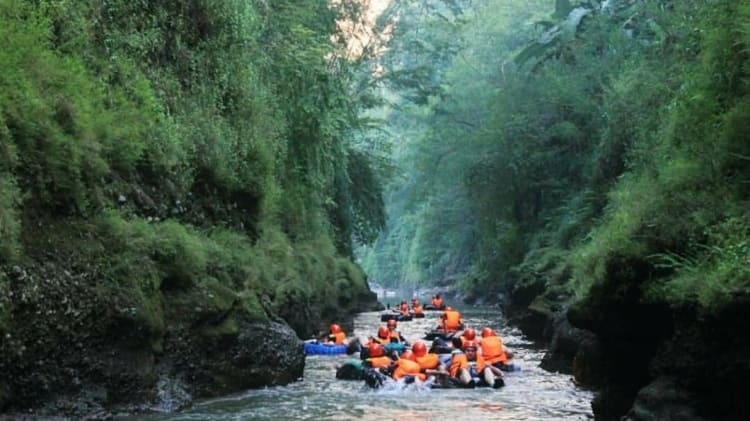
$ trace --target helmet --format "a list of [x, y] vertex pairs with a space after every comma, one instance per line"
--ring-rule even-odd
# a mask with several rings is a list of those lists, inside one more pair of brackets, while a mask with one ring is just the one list
[[389, 328], [393, 327], [394, 329], [397, 325], [397, 323], [395, 319], [389, 319], [387, 322], [387, 327]]
[[387, 338], [389, 334], [388, 328], [384, 326], [380, 326], [378, 329], [378, 331], [377, 336], [380, 338]]
[[471, 348], [473, 348], [475, 351], [477, 348], [477, 344], [475, 341], [471, 340], [469, 340], [463, 345], [464, 350]]
[[488, 327], [484, 327], [481, 332], [481, 336], [483, 337], [496, 336], [495, 332], [490, 328]]
[[410, 350], [408, 349], [404, 351], [400, 356], [401, 359], [406, 359], [417, 362], [416, 361], [416, 355]]
[[468, 340], [474, 340], [476, 337], [476, 333], [474, 329], [470, 328], [469, 328], [464, 331], [463, 336]]
[[341, 327], [337, 324], [331, 324], [329, 327], [329, 332], [332, 333], [338, 333], [342, 332], [342, 331]]
[[413, 344], [412, 349], [413, 353], [418, 357], [422, 357], [423, 356], [427, 353], [427, 349], [425, 343], [421, 341], [418, 341]]
[[369, 357], [379, 357], [383, 355], [383, 348], [381, 344], [376, 343], [372, 343], [369, 347]]

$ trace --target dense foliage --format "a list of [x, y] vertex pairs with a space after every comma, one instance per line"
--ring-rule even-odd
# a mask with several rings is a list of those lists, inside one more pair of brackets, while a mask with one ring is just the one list
[[[393, 284], [427, 285], [460, 278], [465, 291], [484, 296], [488, 292], [506, 291], [530, 298], [549, 290], [556, 297], [585, 298], [591, 287], [610, 283], [642, 285], [642, 301], [696, 302], [709, 309], [748, 291], [746, 232], [750, 223], [746, 209], [748, 144], [746, 134], [749, 127], [747, 7], [742, 1], [690, 1], [589, 1], [489, 2], [464, 8], [451, 39], [454, 52], [436, 84], [433, 77], [427, 99], [416, 100], [409, 95], [401, 96], [390, 111], [389, 127], [397, 139], [408, 139], [400, 157], [404, 179], [389, 188], [389, 224], [386, 232], [373, 247], [360, 250], [364, 265], [377, 281]], [[433, 13], [403, 31], [419, 29], [432, 35], [444, 32]], [[400, 63], [427, 59], [421, 49], [403, 48]]]
[[346, 37], [339, 22], [360, 19], [358, 2], [298, 1], [199, 0], [195, 1], [96, 0], [83, 2], [62, 0], [1, 0], [0, 11], [0, 169], [0, 336], [0, 361], [5, 380], [0, 381], [0, 408], [4, 407], [8, 387], [24, 400], [49, 381], [30, 375], [30, 355], [54, 372], [56, 349], [112, 335], [135, 338], [160, 351], [164, 337], [178, 338], [182, 330], [208, 336], [237, 334], [237, 321], [281, 315], [302, 335], [310, 335], [317, 324], [354, 310], [368, 292], [363, 273], [351, 261], [352, 242], [369, 243], [384, 221], [379, 179], [367, 150], [351, 141], [361, 126], [358, 113], [364, 104], [363, 96], [354, 94], [358, 63], [345, 56]]

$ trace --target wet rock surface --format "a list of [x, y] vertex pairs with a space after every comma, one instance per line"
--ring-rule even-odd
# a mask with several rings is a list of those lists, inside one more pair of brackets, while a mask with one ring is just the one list
[[750, 386], [746, 380], [750, 375], [750, 341], [745, 324], [750, 318], [750, 300], [743, 295], [720, 309], [699, 309], [694, 306], [669, 306], [652, 303], [642, 304], [635, 288], [620, 287], [618, 291], [609, 291], [605, 286], [569, 310], [555, 310], [541, 295], [525, 307], [509, 302], [505, 306], [510, 319], [532, 338], [549, 343], [549, 351], [542, 362], [542, 367], [551, 371], [571, 372], [581, 384], [593, 387], [597, 390], [592, 406], [597, 419], [616, 420], [623, 418], [635, 420], [697, 420], [712, 419], [743, 420], [750, 419]]
[[[96, 286], [99, 281], [96, 267], [50, 261], [43, 264], [1, 269], [3, 296], [14, 300], [10, 319], [0, 319], [0, 414], [37, 417], [66, 416], [81, 418], [105, 419], [116, 415], [146, 412], [169, 412], [186, 408], [196, 399], [232, 393], [251, 388], [288, 384], [301, 378], [304, 366], [303, 344], [294, 329], [269, 308], [264, 317], [247, 311], [238, 294], [209, 279], [184, 290], [156, 291], [148, 300], [130, 301], [126, 297], [117, 301], [108, 294], [100, 294]], [[335, 316], [351, 324], [351, 315], [360, 305], [369, 308], [378, 305], [374, 295], [367, 294]], [[327, 326], [328, 320], [320, 320], [314, 308], [304, 313], [306, 330]]]

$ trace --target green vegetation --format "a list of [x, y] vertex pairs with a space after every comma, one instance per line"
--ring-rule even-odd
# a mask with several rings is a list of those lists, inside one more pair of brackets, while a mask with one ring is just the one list
[[[357, 113], [366, 104], [362, 96], [353, 95], [359, 62], [344, 57], [345, 37], [336, 21], [359, 19], [357, 4], [346, 1], [332, 8], [327, 1], [166, 1], [96, 0], [87, 2], [0, 0], [0, 63], [0, 243], [0, 331], [14, 338], [0, 344], [0, 365], [16, 370], [6, 378], [21, 382], [27, 368], [25, 356], [35, 354], [53, 371], [59, 361], [44, 358], [60, 348], [72, 351], [93, 338], [109, 338], [127, 348], [143, 348], [162, 353], [165, 339], [197, 334], [207, 341], [238, 334], [239, 323], [299, 313], [300, 320], [288, 320], [300, 335], [310, 335], [322, 324], [355, 310], [371, 298], [362, 271], [351, 262], [352, 241], [370, 243], [384, 222], [379, 174], [366, 147], [351, 140], [362, 125]], [[29, 398], [36, 387], [49, 381], [32, 376], [18, 399]]]
[[[610, 284], [603, 292], [634, 286], [641, 302], [695, 303], [711, 312], [750, 289], [746, 266], [748, 152], [747, 132], [750, 127], [747, 4], [729, 1], [549, 1], [495, 1], [479, 5], [430, 1], [436, 11], [448, 4], [462, 4], [458, 15], [420, 14], [408, 8], [409, 2], [396, 2], [404, 16], [395, 36], [421, 30], [422, 43], [392, 51], [382, 80], [397, 79], [400, 84], [385, 85], [393, 105], [380, 111], [395, 139], [409, 139], [396, 150], [395, 158], [403, 172], [387, 190], [389, 227], [373, 246], [359, 249], [363, 264], [375, 281], [387, 284], [431, 285], [460, 280], [462, 290], [477, 297], [504, 290], [528, 305], [536, 295], [545, 294], [564, 301], [586, 300], [592, 287]], [[402, 77], [404, 63], [428, 63], [431, 48], [449, 52], [429, 75]], [[419, 99], [400, 90], [405, 82], [428, 88]], [[452, 36], [445, 38], [446, 24], [452, 28]]]

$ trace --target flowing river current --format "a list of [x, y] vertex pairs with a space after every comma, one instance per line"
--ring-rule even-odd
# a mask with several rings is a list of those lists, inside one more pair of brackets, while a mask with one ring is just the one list
[[[336, 380], [334, 368], [353, 356], [343, 355], [325, 355], [307, 356], [303, 379], [288, 386], [252, 390], [229, 396], [198, 402], [185, 412], [147, 417], [152, 420], [381, 420], [435, 420], [452, 419], [493, 420], [580, 420], [593, 419], [591, 408], [592, 392], [577, 387], [570, 375], [548, 372], [538, 367], [545, 351], [537, 347], [516, 329], [507, 325], [498, 309], [478, 308], [462, 308], [465, 324], [478, 330], [487, 325], [499, 331], [507, 348], [515, 353], [514, 363], [521, 366], [521, 370], [505, 374], [506, 386], [496, 390], [487, 388], [465, 389], [430, 389], [422, 385], [391, 387], [375, 390], [368, 388], [363, 381]], [[407, 340], [413, 343], [437, 325], [438, 312], [427, 312], [424, 319], [398, 323], [398, 329]], [[379, 312], [360, 313], [355, 317], [353, 335], [364, 340], [375, 333], [381, 324]]]

